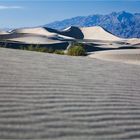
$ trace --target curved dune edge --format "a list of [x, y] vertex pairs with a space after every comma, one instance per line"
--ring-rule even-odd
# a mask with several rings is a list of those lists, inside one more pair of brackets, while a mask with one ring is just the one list
[[84, 35], [84, 39], [93, 39], [97, 40], [95, 39], [100, 40], [108, 40], [115, 41], [122, 40], [122, 39], [116, 36], [111, 33], [110, 33], [101, 27], [99, 26], [94, 26], [92, 27], [86, 27], [80, 28], [82, 32]]
[[14, 38], [8, 39], [6, 40], [11, 41], [16, 41], [21, 43], [25, 43], [26, 45], [26, 43], [33, 44], [51, 44], [62, 43], [62, 41], [57, 40], [53, 40], [40, 36], [35, 36], [33, 35], [29, 36], [24, 35], [21, 37]]
[[127, 50], [114, 50], [106, 51], [96, 52], [93, 54], [89, 55], [90, 58], [94, 58], [103, 60], [110, 61], [125, 63], [130, 64], [140, 65], [140, 49], [134, 49], [136, 50], [129, 49], [125, 49]]
[[56, 33], [52, 33], [42, 27], [35, 27], [31, 28], [21, 28], [13, 30], [12, 32], [16, 33], [20, 33], [33, 34], [41, 35], [48, 36], [52, 36], [56, 35]]

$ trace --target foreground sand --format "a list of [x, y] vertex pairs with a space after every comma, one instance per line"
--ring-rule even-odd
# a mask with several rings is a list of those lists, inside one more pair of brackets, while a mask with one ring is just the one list
[[38, 139], [45, 138], [49, 140], [128, 140], [140, 140], [140, 66], [99, 60], [82, 57], [72, 57], [41, 53], [27, 51], [4, 49], [6, 48], [0, 48], [0, 139]]

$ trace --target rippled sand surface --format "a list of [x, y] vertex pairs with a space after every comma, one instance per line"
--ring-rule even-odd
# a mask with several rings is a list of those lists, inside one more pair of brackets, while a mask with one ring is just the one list
[[49, 54], [26, 51], [5, 49], [1, 47], [0, 52], [0, 139], [37, 139], [60, 140], [136, 140], [140, 140], [140, 66], [99, 60], [83, 57], [72, 57]]

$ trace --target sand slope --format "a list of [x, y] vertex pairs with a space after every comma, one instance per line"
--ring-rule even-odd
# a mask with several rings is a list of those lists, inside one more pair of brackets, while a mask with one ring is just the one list
[[138, 44], [140, 47], [140, 39], [138, 38], [134, 38], [130, 39], [127, 39], [127, 42], [131, 44]]
[[53, 29], [45, 28], [41, 27], [38, 27], [34, 28], [24, 28], [12, 30], [12, 31], [6, 34], [5, 32], [0, 32], [0, 36], [1, 40], [7, 41], [11, 41], [15, 42], [14, 41], [19, 43], [32, 44], [56, 44], [57, 44], [57, 42], [59, 47], [59, 43], [67, 42], [73, 40], [74, 40], [74, 38], [59, 34], [55, 29], [54, 31], [56, 32], [52, 32]]
[[[100, 26], [88, 27], [83, 27], [83, 28], [71, 26], [71, 27], [65, 29], [60, 31], [58, 30], [53, 29], [45, 27], [24, 28], [16, 29], [9, 32], [1, 31], [0, 34], [0, 41], [10, 41], [15, 42], [19, 44], [21, 43], [21, 44], [25, 43], [26, 44], [37, 44], [52, 45], [54, 44], [59, 46], [61, 44], [59, 43], [64, 43], [71, 44], [70, 42], [76, 41], [82, 43], [86, 44], [90, 43], [91, 48], [89, 49], [95, 51], [94, 47], [97, 48], [97, 47], [101, 48], [101, 50], [105, 49], [122, 48], [120, 47], [127, 48], [138, 48], [140, 45], [140, 39], [135, 38], [131, 39], [126, 39], [120, 38], [112, 34], [101, 27]], [[67, 45], [66, 48], [68, 47]]]
[[84, 39], [100, 40], [104, 40], [117, 41], [121, 39], [122, 38], [117, 37], [114, 35], [104, 30], [102, 27], [98, 26], [93, 26], [95, 27], [85, 27], [81, 28], [81, 30], [84, 35]]
[[35, 28], [23, 28], [19, 29], [21, 28], [13, 30], [12, 32], [15, 33], [21, 33], [34, 34], [42, 35], [47, 36], [52, 36], [56, 34], [54, 33], [52, 33], [48, 31], [42, 27], [35, 27], [37, 28], [33, 27]]
[[59, 40], [54, 40], [50, 39], [47, 37], [42, 36], [38, 35], [36, 35], [32, 34], [34, 35], [23, 34], [25, 35], [21, 34], [23, 35], [19, 34], [21, 35], [18, 34], [15, 38], [8, 38], [7, 41], [15, 41], [20, 43], [31, 44], [54, 44], [58, 43], [58, 44], [63, 42]]
[[10, 34], [9, 33], [9, 32], [1, 30], [0, 31], [0, 35]]
[[72, 57], [49, 54], [26, 51], [5, 49], [6, 48], [0, 48], [0, 139], [15, 139], [19, 140], [26, 139], [35, 139], [60, 140], [106, 140], [140, 140], [140, 66], [133, 65], [121, 64], [93, 59], [84, 57]]
[[90, 55], [89, 56], [89, 57], [94, 58], [105, 60], [120, 62], [124, 63], [133, 64], [140, 65], [140, 49], [127, 49], [123, 50], [114, 50], [104, 51], [96, 52]]

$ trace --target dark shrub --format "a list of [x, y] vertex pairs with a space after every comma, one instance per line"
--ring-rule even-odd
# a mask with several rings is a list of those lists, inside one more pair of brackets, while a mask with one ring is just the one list
[[55, 50], [54, 53], [57, 54], [64, 55], [65, 54], [63, 50]]
[[85, 56], [86, 54], [86, 52], [83, 46], [79, 45], [80, 46], [73, 46], [69, 48], [67, 54], [73, 56]]

